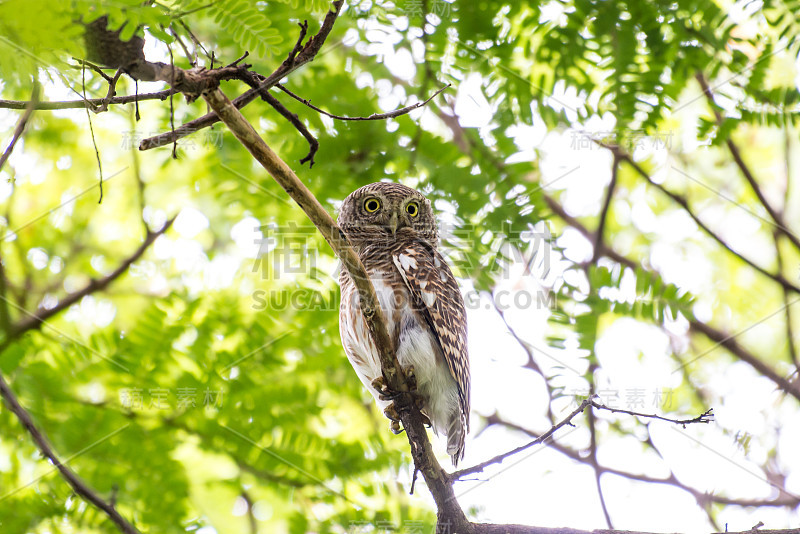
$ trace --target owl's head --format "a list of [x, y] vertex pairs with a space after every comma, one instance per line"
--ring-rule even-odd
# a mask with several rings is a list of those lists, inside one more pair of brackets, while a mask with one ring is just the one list
[[400, 184], [388, 182], [377, 182], [362, 187], [353, 192], [343, 201], [338, 218], [339, 226], [354, 246], [358, 246], [374, 242], [390, 242], [402, 237], [409, 238], [423, 239], [435, 247], [438, 239], [437, 225], [430, 202], [426, 197], [414, 189]]

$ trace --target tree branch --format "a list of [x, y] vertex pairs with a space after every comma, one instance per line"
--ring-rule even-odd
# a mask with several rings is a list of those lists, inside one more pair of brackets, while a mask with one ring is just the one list
[[113, 271], [104, 277], [97, 279], [93, 279], [83, 288], [67, 295], [60, 300], [55, 307], [42, 309], [22, 319], [11, 327], [9, 336], [2, 344], [0, 352], [12, 341], [27, 331], [40, 328], [45, 321], [79, 301], [84, 297], [105, 288], [127, 271], [130, 266], [141, 257], [148, 248], [156, 239], [167, 231], [175, 220], [174, 216], [166, 222], [158, 231], [148, 232], [142, 244]]
[[610, 206], [616, 186], [619, 168], [620, 158], [617, 152], [612, 152], [613, 156], [611, 181], [610, 181], [600, 215], [594, 242], [592, 263], [596, 262], [599, 257], [603, 241], [603, 236], [608, 214], [609, 214]]
[[[700, 219], [698, 215], [693, 211], [686, 198], [667, 189], [664, 185], [654, 181], [646, 171], [626, 153], [619, 151], [620, 157], [633, 167], [636, 172], [650, 184], [658, 189], [686, 211], [686, 212], [698, 226], [705, 233], [729, 252], [750, 266], [757, 271], [778, 283], [783, 287], [800, 294], [800, 287], [787, 279], [780, 272], [774, 273], [769, 271], [735, 250]], [[609, 148], [606, 144], [602, 146]]]
[[0, 372], [0, 394], [10, 410], [18, 419], [30, 435], [43, 455], [55, 466], [72, 489], [85, 500], [105, 513], [118, 528], [125, 534], [140, 534], [135, 527], [119, 514], [113, 503], [106, 501], [101, 497], [69, 468], [60, 461], [44, 433], [35, 425], [31, 416], [22, 406]]
[[12, 139], [0, 158], [0, 170], [1, 170], [11, 154], [17, 143], [21, 138], [34, 111], [35, 111], [39, 96], [40, 86], [38, 82], [34, 81], [31, 99], [27, 104], [25, 111], [18, 121], [13, 134]]
[[[800, 250], [800, 239], [791, 231], [787, 227], [783, 215], [773, 208], [766, 198], [754, 176], [749, 168], [743, 160], [739, 148], [729, 137], [725, 142], [737, 166], [740, 170], [761, 204], [776, 224], [778, 229], [787, 237], [798, 250]], [[723, 118], [716, 105], [711, 89], [702, 73], [698, 72], [696, 77], [711, 108], [715, 116], [718, 125], [723, 122]]]

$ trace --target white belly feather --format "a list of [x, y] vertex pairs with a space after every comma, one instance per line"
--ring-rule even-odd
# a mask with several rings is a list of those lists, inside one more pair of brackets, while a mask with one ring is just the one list
[[[427, 324], [419, 324], [418, 320], [406, 299], [397, 299], [393, 288], [383, 280], [383, 273], [370, 273], [377, 296], [387, 321], [387, 327], [390, 338], [394, 339], [396, 331], [400, 328], [397, 358], [402, 367], [414, 366], [418, 391], [426, 403], [423, 411], [431, 420], [435, 432], [447, 435], [452, 423], [461, 419], [457, 384], [451, 375], [440, 349]], [[380, 408], [384, 409], [391, 402], [380, 400], [371, 382], [382, 374], [378, 355], [367, 326], [358, 312], [359, 321], [340, 321], [340, 331], [345, 352], [365, 387], [371, 392]], [[341, 296], [351, 300], [347, 303], [343, 302], [342, 306], [354, 310], [359, 310], [357, 291], [353, 290]], [[448, 453], [455, 453], [448, 446]]]

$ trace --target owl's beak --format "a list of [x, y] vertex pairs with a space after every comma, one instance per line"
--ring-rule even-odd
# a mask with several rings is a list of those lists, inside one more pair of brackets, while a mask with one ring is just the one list
[[405, 226], [406, 226], [405, 222], [399, 218], [397, 213], [393, 213], [389, 222], [388, 226], [392, 234], [392, 236], [396, 235], [397, 230]]

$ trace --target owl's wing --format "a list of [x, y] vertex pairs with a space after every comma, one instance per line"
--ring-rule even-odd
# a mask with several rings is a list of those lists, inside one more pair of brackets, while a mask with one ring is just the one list
[[426, 318], [438, 340], [450, 372], [458, 385], [460, 405], [462, 413], [462, 419], [468, 431], [470, 407], [470, 373], [467, 349], [467, 325], [465, 305], [455, 278], [444, 259], [439, 252], [425, 243], [418, 241], [413, 241], [392, 256], [393, 262], [403, 279], [421, 313]]

